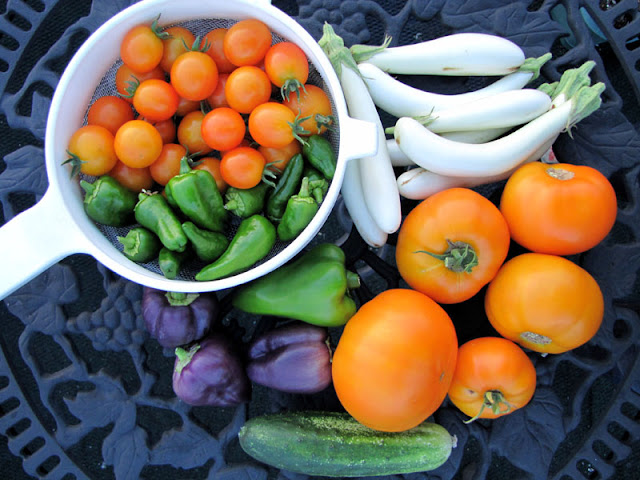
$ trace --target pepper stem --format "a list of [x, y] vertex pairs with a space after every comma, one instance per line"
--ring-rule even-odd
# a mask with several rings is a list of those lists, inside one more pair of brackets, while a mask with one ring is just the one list
[[200, 293], [194, 293], [172, 292], [166, 292], [165, 296], [171, 306], [188, 306], [199, 297]]
[[478, 265], [478, 258], [476, 253], [472, 246], [465, 242], [453, 242], [447, 239], [447, 242], [449, 246], [443, 254], [437, 254], [423, 250], [419, 250], [413, 253], [424, 253], [444, 262], [445, 267], [456, 273], [471, 273], [472, 269]]
[[[492, 390], [485, 392], [483, 402], [479, 411], [476, 415], [468, 420], [464, 421], [465, 424], [469, 424], [479, 418], [482, 414], [485, 408], [490, 408], [495, 415], [509, 413], [513, 407], [509, 402], [507, 402], [503, 394], [498, 390]], [[506, 407], [506, 409], [502, 409], [501, 405]]]
[[191, 346], [188, 351], [182, 348], [183, 347], [178, 347], [175, 349], [175, 353], [178, 359], [175, 369], [176, 373], [180, 374], [182, 371], [191, 361], [196, 352], [200, 349], [200, 344], [196, 344]]
[[361, 283], [360, 282], [360, 278], [358, 274], [354, 272], [347, 270], [346, 269], [347, 289], [350, 290], [355, 289], [360, 287]]

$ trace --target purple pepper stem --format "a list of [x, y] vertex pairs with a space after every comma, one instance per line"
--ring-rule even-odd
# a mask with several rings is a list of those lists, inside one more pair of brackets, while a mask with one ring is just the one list
[[196, 344], [191, 346], [188, 351], [181, 347], [177, 347], [175, 350], [175, 353], [178, 358], [178, 361], [175, 367], [175, 371], [180, 374], [182, 371], [191, 361], [196, 352], [200, 349], [200, 344]]
[[188, 306], [199, 297], [200, 293], [193, 293], [171, 292], [166, 292], [165, 296], [171, 306]]

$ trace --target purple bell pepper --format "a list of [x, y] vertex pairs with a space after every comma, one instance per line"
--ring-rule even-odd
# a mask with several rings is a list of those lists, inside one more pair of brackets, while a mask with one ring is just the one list
[[250, 379], [254, 382], [283, 392], [311, 394], [324, 390], [332, 382], [331, 371], [331, 353], [328, 342], [328, 332], [326, 328], [299, 322], [294, 322], [272, 330], [255, 339], [249, 346], [247, 372]]
[[168, 348], [173, 348], [193, 342], [202, 338], [207, 334], [219, 311], [219, 301], [213, 292], [188, 294], [173, 292], [165, 292], [145, 287], [143, 291], [142, 304], [142, 315], [147, 329], [152, 337], [156, 339], [161, 346]]

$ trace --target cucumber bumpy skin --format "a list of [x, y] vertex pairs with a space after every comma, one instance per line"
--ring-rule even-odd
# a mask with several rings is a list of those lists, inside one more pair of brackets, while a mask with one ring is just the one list
[[346, 413], [332, 412], [292, 412], [260, 416], [248, 420], [239, 433], [240, 445], [246, 453], [263, 463], [285, 470], [310, 475], [337, 477], [373, 476], [421, 472], [436, 469], [448, 459], [456, 443], [456, 437], [449, 434], [445, 428], [437, 424], [426, 422], [407, 431], [394, 433], [376, 431], [362, 425]]

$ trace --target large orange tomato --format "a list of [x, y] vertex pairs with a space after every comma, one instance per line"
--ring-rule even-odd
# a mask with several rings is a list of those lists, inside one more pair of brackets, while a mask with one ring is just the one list
[[536, 370], [530, 359], [520, 347], [511, 341], [501, 337], [482, 337], [468, 341], [459, 348], [455, 372], [448, 393], [450, 399], [454, 405], [471, 418], [467, 423], [478, 418], [495, 418], [512, 412], [526, 405], [531, 399], [535, 391], [536, 383]]
[[564, 257], [535, 253], [525, 253], [511, 259], [505, 263], [488, 287], [485, 298], [485, 311], [492, 326], [504, 337], [532, 350], [544, 353], [561, 353], [575, 348], [585, 343], [595, 335], [601, 324], [604, 312], [603, 296], [597, 282], [588, 272]]
[[402, 431], [412, 428], [427, 419], [442, 403], [448, 390], [455, 367], [457, 352], [457, 336], [451, 320], [443, 308], [423, 294], [410, 289], [391, 289], [381, 293], [362, 306], [346, 325], [334, 354], [332, 364], [333, 383], [341, 404], [359, 422], [373, 429], [384, 431]]
[[407, 216], [400, 227], [396, 249], [396, 263], [402, 278], [413, 288], [429, 296], [438, 302], [448, 304], [461, 302], [472, 297], [493, 278], [504, 261], [508, 253], [510, 238], [507, 224], [497, 207], [480, 194], [465, 188], [452, 188], [435, 194], [418, 204]]
[[509, 226], [513, 240], [533, 252], [561, 255], [569, 255], [583, 252], [595, 246], [605, 238], [612, 228], [616, 219], [617, 207], [616, 195], [613, 187], [604, 175], [592, 167], [567, 164], [545, 164], [541, 162], [532, 162], [521, 167], [512, 174], [505, 186], [501, 199], [500, 208]]

